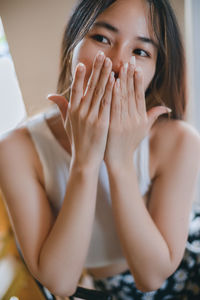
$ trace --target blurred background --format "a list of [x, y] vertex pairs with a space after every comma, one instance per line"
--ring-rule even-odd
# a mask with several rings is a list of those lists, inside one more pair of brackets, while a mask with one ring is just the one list
[[62, 34], [70, 11], [74, 1], [59, 0], [59, 2], [52, 0], [37, 0], [33, 1], [21, 0], [9, 1], [11, 0], [0, 0], [0, 101], [0, 133], [16, 126], [17, 122], [44, 109], [49, 105], [46, 99], [47, 94], [55, 91], [58, 74], [59, 54]]

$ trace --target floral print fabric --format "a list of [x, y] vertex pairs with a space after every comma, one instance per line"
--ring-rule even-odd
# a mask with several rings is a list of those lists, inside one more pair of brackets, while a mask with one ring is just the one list
[[173, 299], [190, 300], [200, 299], [200, 213], [195, 213], [191, 219], [188, 240], [184, 256], [180, 264], [175, 273], [170, 276], [164, 283], [159, 290], [151, 292], [143, 293], [138, 290], [135, 286], [134, 280], [130, 272], [128, 271], [118, 275], [101, 280], [95, 280], [94, 282], [96, 289], [101, 289], [101, 290], [110, 292], [113, 297], [113, 300], [163, 300]]

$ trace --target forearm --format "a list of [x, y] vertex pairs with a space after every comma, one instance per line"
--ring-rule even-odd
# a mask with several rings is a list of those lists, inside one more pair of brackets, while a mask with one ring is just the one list
[[[87, 79], [85, 66], [81, 63], [77, 65], [72, 83], [70, 97], [70, 104], [67, 111], [62, 107], [66, 107], [66, 99], [59, 96], [54, 97], [55, 103], [57, 100], [65, 124], [67, 133], [71, 144], [72, 157], [79, 163], [78, 169], [73, 165], [71, 171], [63, 206], [54, 226], [47, 239], [41, 251], [39, 264], [41, 269], [45, 270], [44, 273], [51, 278], [55, 277], [63, 292], [69, 279], [73, 286], [78, 280], [85, 261], [90, 241], [95, 210], [97, 183], [100, 165], [104, 156], [107, 139], [110, 116], [110, 110], [114, 81], [114, 73], [112, 72], [112, 61], [99, 51], [94, 60], [91, 75]], [[83, 172], [79, 169], [82, 164], [89, 164], [90, 168]], [[52, 271], [55, 276], [49, 275]], [[87, 81], [87, 87], [84, 86]]]
[[117, 167], [108, 167], [108, 170], [113, 210], [117, 228], [121, 243], [132, 273], [138, 286], [147, 286], [148, 282], [152, 280], [152, 286], [156, 286], [156, 283], [163, 280], [169, 275], [173, 268], [173, 266], [170, 251], [166, 242], [150, 215], [146, 207], [143, 199], [139, 190], [138, 182], [135, 169], [132, 163], [130, 163], [125, 166]]
[[52, 286], [55, 284], [57, 291], [67, 289], [67, 285], [71, 286], [75, 285], [79, 278], [85, 261], [90, 240], [95, 209], [98, 174], [98, 168], [92, 168], [88, 167], [84, 168], [80, 168], [74, 163], [71, 168], [64, 200], [63, 205], [54, 225], [45, 242], [41, 250], [39, 261], [39, 268], [41, 273], [41, 277]]

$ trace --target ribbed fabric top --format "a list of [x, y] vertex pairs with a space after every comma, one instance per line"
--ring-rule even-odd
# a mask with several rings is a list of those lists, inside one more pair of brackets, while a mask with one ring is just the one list
[[[43, 168], [45, 187], [47, 195], [55, 214], [58, 214], [63, 202], [69, 173], [70, 160], [70, 156], [59, 143], [54, 136], [45, 120], [45, 114], [41, 114], [27, 121], [26, 126], [29, 131], [38, 154]], [[95, 217], [90, 245], [85, 267], [88, 268], [104, 266], [125, 260], [120, 245], [116, 230], [112, 213], [112, 205], [110, 195], [107, 170], [104, 162], [103, 161], [100, 168], [97, 192], [97, 199]], [[149, 188], [151, 182], [149, 174], [149, 139], [147, 135], [134, 153], [134, 158], [141, 194], [145, 195]]]

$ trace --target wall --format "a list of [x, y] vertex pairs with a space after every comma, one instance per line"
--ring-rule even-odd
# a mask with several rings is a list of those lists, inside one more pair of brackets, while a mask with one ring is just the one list
[[46, 98], [47, 94], [55, 91], [58, 74], [59, 56], [60, 44], [63, 31], [70, 11], [74, 1], [70, 0], [36, 0], [32, 1], [22, 0], [0, 0], [0, 14], [3, 22], [4, 28], [9, 45], [11, 54], [14, 61], [16, 71], [19, 83], [28, 115], [31, 115], [43, 109], [48, 105]]
[[185, 0], [170, 0], [171, 3], [177, 17], [179, 24], [183, 37], [184, 39], [185, 35]]

